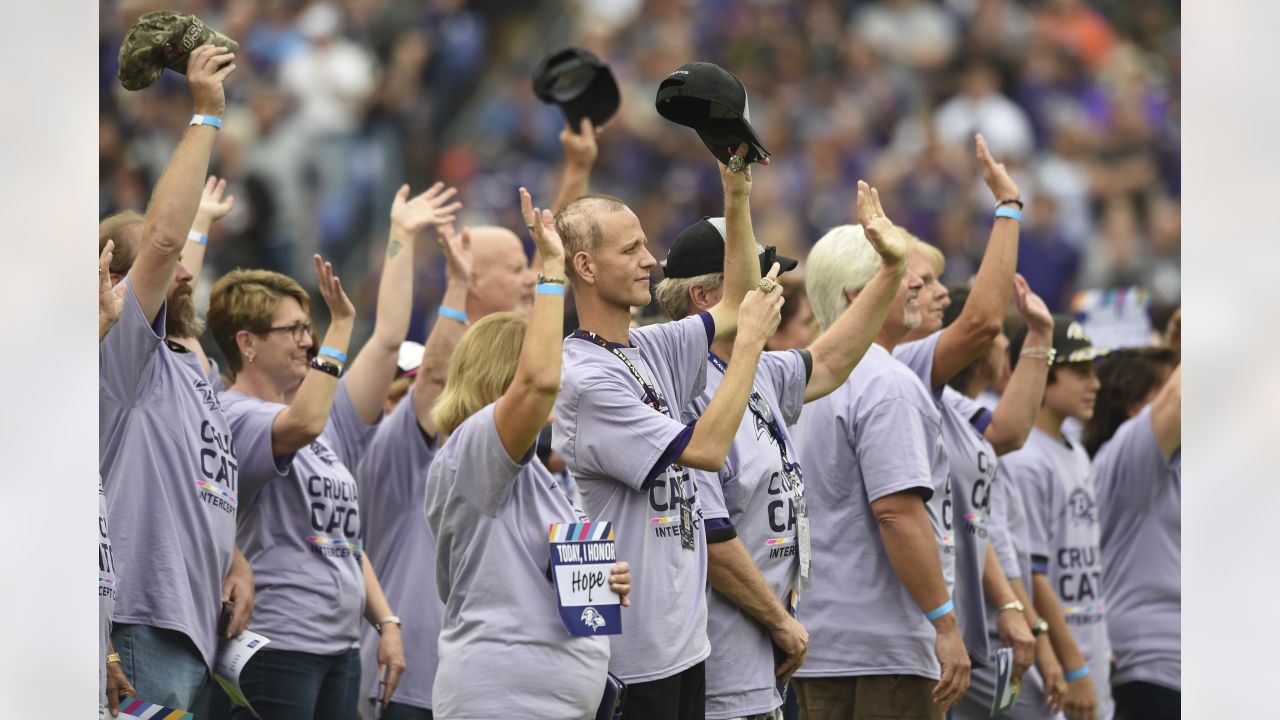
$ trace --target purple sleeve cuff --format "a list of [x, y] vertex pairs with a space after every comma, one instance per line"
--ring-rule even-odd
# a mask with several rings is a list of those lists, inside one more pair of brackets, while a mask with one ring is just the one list
[[680, 457], [691, 440], [696, 420], [687, 425], [681, 432], [674, 437], [652, 467], [641, 488], [646, 490], [653, 485], [655, 479]]
[[977, 429], [980, 434], [984, 434], [992, 421], [993, 415], [991, 411], [984, 407], [977, 410], [969, 420], [972, 425]]
[[708, 345], [709, 345], [713, 342], [715, 335], [715, 321], [711, 314], [707, 311], [703, 311], [697, 314], [702, 319], [706, 333]]
[[1049, 568], [1049, 560], [1046, 556], [1033, 555], [1031, 559], [1031, 569], [1033, 574], [1048, 574]]
[[712, 544], [728, 541], [737, 537], [736, 530], [728, 518], [708, 518], [703, 520], [707, 543]]

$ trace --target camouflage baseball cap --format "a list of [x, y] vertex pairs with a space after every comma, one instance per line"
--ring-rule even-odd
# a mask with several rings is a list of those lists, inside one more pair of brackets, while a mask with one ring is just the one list
[[210, 28], [197, 17], [172, 10], [149, 12], [138, 19], [124, 38], [119, 55], [119, 79], [126, 89], [134, 91], [148, 87], [158, 79], [166, 67], [184, 75], [190, 52], [201, 45], [211, 44], [236, 52], [239, 46], [237, 42]]

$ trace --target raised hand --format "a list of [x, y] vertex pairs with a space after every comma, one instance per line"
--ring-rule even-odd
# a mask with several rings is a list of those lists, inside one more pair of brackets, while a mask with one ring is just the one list
[[410, 199], [409, 194], [410, 190], [407, 184], [403, 185], [397, 193], [393, 202], [390, 215], [392, 226], [412, 237], [429, 225], [436, 225], [453, 222], [455, 213], [462, 208], [462, 204], [456, 201], [451, 203], [447, 202], [456, 195], [457, 189], [453, 187], [446, 188], [443, 182], [436, 182], [426, 191]]
[[123, 282], [117, 283], [113, 288], [110, 276], [110, 265], [113, 259], [114, 241], [109, 239], [104, 246], [99, 258], [99, 312], [100, 342], [118, 320], [123, 309], [124, 297], [127, 287]]
[[330, 312], [332, 321], [353, 321], [356, 312], [354, 306], [343, 289], [340, 280], [334, 273], [331, 263], [325, 261], [317, 254], [314, 259], [319, 290]]
[[998, 202], [1008, 200], [1016, 199], [1020, 197], [1019, 189], [1010, 176], [1004, 164], [996, 162], [992, 156], [984, 137], [980, 134], [976, 134], [976, 151], [983, 178]]
[[226, 189], [226, 179], [210, 175], [206, 182], [203, 190], [193, 226], [198, 230], [207, 230], [213, 223], [228, 214], [234, 206], [234, 196], [223, 197]]
[[469, 283], [472, 271], [471, 239], [468, 228], [464, 228], [462, 235], [458, 236], [454, 233], [452, 223], [447, 223], [437, 226], [438, 239], [446, 259], [446, 277], [448, 283]]
[[740, 306], [738, 322], [738, 338], [743, 341], [755, 343], [762, 347], [767, 340], [772, 337], [780, 321], [780, 310], [783, 304], [782, 287], [776, 281], [780, 268], [779, 263], [774, 263], [767, 275], [761, 279], [760, 286], [748, 292], [745, 296]]
[[1054, 327], [1054, 320], [1044, 301], [1030, 289], [1029, 285], [1021, 274], [1015, 274], [1013, 299], [1019, 313], [1027, 323], [1030, 329], [1037, 330], [1050, 335]]
[[563, 148], [567, 164], [582, 167], [591, 167], [597, 159], [598, 153], [598, 146], [597, 141], [604, 128], [595, 128], [590, 118], [583, 117], [577, 133], [567, 123], [558, 137]]
[[[737, 171], [732, 170], [729, 165], [721, 163], [719, 167], [723, 186], [727, 195], [742, 197], [749, 195], [752, 181], [751, 164], [744, 165], [741, 170]], [[735, 153], [736, 156], [744, 158], [749, 154], [749, 146], [745, 143], [741, 143]], [[765, 165], [769, 164], [769, 158], [763, 158], [754, 164]]]
[[880, 256], [885, 265], [894, 266], [905, 263], [909, 245], [906, 235], [886, 216], [880, 202], [878, 191], [860, 180], [857, 185], [857, 211], [859, 224], [863, 227], [867, 239]]
[[525, 187], [520, 187], [519, 192], [522, 216], [527, 227], [542, 257], [544, 263], [550, 259], [564, 260], [564, 249], [563, 242], [555, 228], [554, 218], [550, 210], [533, 208], [531, 196]]
[[187, 79], [193, 98], [194, 109], [197, 114], [221, 117], [225, 109], [225, 98], [223, 82], [236, 68], [234, 61], [235, 55], [224, 48], [212, 45], [203, 45], [192, 50], [188, 58]]

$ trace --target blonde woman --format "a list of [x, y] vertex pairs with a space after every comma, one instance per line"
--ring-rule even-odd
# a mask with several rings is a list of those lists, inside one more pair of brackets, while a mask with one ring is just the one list
[[[436, 543], [436, 585], [446, 607], [439, 642], [439, 663], [433, 690], [433, 712], [436, 719], [514, 717], [555, 720], [594, 717], [605, 688], [610, 649], [607, 637], [573, 637], [562, 625], [550, 576], [549, 524], [587, 520], [534, 453], [536, 438], [550, 415], [560, 384], [565, 272], [564, 250], [550, 211], [534, 209], [528, 191], [520, 189], [522, 211], [543, 262], [530, 317], [507, 311], [490, 315], [473, 325], [461, 339], [449, 363], [446, 385], [431, 415], [435, 426], [447, 437], [428, 471], [425, 508], [428, 526]], [[629, 605], [630, 573], [626, 562], [615, 563], [608, 584]]]

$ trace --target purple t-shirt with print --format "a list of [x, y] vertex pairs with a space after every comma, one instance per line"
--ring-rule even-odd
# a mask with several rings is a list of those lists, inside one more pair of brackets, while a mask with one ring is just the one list
[[[357, 472], [365, 552], [376, 571], [390, 607], [400, 617], [406, 667], [392, 698], [394, 702], [427, 709], [432, 708], [432, 689], [438, 660], [437, 647], [443, 609], [435, 583], [435, 545], [423, 516], [427, 471], [435, 454], [434, 440], [430, 445], [418, 425], [411, 389], [395, 409], [379, 423]], [[366, 623], [361, 640], [364, 696], [375, 697], [378, 686], [378, 632]]]
[[[783, 470], [781, 453], [768, 427], [748, 409], [740, 424], [723, 469], [717, 474], [698, 472], [696, 476], [708, 530], [731, 525], [776, 597], [786, 606], [792, 603], [791, 593], [798, 588], [799, 563], [794, 501], [797, 489]], [[712, 652], [706, 663], [706, 718], [719, 720], [764, 714], [782, 705], [776, 686], [774, 650], [768, 630], [732, 601], [709, 586], [707, 626]], [[787, 428], [797, 421], [803, 407], [807, 376], [804, 359], [797, 350], [761, 354], [752, 390], [762, 398], [784, 440], [789, 463], [799, 464], [799, 454]], [[695, 413], [703, 413], [724, 377], [714, 363], [708, 362], [706, 391], [693, 404]]]
[[229, 391], [221, 395], [238, 447], [251, 448], [255, 458], [262, 458], [261, 447], [268, 449], [265, 461], [241, 464], [242, 496], [237, 543], [254, 571], [255, 597], [252, 629], [272, 639], [272, 649], [326, 655], [341, 653], [358, 643], [365, 602], [358, 487], [348, 468], [357, 466], [374, 428], [360, 420], [343, 381], [338, 386], [326, 428], [316, 440], [290, 456], [271, 458], [272, 426], [277, 415], [288, 406]]
[[[434, 716], [462, 720], [484, 720], [515, 716], [537, 720], [592, 719], [603, 695], [611, 647], [604, 637], [572, 637], [560, 619], [556, 589], [550, 579], [550, 524], [580, 522], [586, 518], [569, 500], [552, 475], [530, 451], [518, 462], [509, 456], [497, 431], [494, 403], [461, 422], [439, 450], [426, 476], [425, 518], [436, 543], [436, 585], [446, 606], [439, 641], [439, 663], [433, 692]], [[622, 617], [625, 632], [636, 628], [629, 610]]]
[[[710, 314], [705, 312], [678, 321], [656, 324], [630, 331], [631, 346], [618, 348], [661, 397], [667, 412], [660, 412], [646, 402], [643, 386], [611, 351], [586, 339], [571, 337], [564, 341], [562, 387], [556, 401], [553, 446], [573, 475], [586, 512], [593, 520], [614, 522], [618, 558], [631, 562], [634, 589], [623, 634], [612, 636], [611, 671], [626, 682], [639, 683], [670, 677], [704, 660], [710, 651], [706, 630], [706, 558], [703, 513], [691, 471], [672, 462], [668, 449], [682, 436], [686, 444], [691, 428], [679, 420], [694, 398], [702, 393], [706, 380], [707, 355], [714, 328]], [[680, 529], [682, 497], [691, 504], [694, 550], [684, 549]]]
[[239, 491], [239, 467], [248, 454], [233, 443], [227, 418], [194, 352], [172, 350], [164, 341], [165, 309], [149, 324], [130, 285], [126, 290], [121, 318], [100, 345], [99, 468], [112, 527], [112, 544], [117, 586], [114, 622], [161, 627], [188, 635], [207, 664], [212, 665], [217, 645], [216, 629], [221, 609], [221, 588], [233, 555]]
[[[950, 471], [947, 453], [950, 449], [947, 436], [949, 431], [954, 438], [955, 423], [951, 423], [952, 430], [948, 431], [945, 423], [943, 433], [939, 440], [940, 448], [935, 454], [932, 466], [935, 492], [927, 506], [938, 542], [943, 574], [947, 584], [948, 592], [954, 596], [956, 583], [956, 510], [954, 503], [953, 475]], [[924, 387], [941, 409], [942, 388], [932, 388], [932, 370], [937, 344], [941, 336], [941, 330], [923, 339], [898, 345], [893, 352], [893, 357], [908, 366]]]
[[1110, 640], [1117, 659], [1116, 683], [1142, 681], [1181, 690], [1181, 583], [1180, 448], [1167, 458], [1159, 446], [1152, 420], [1151, 405], [1120, 426], [1112, 439], [1100, 447], [1092, 463], [1101, 517], [1101, 547], [1106, 561], [1103, 575], [1108, 598], [1107, 619]]
[[109, 643], [109, 637], [116, 593], [116, 581], [111, 542], [108, 531], [106, 500], [101, 478], [99, 476], [99, 516], [98, 520], [99, 540], [99, 647], [98, 661], [100, 674], [100, 706], [105, 706], [106, 672], [105, 660]]
[[824, 677], [906, 674], [938, 679], [940, 670], [935, 654], [936, 632], [898, 577], [889, 560], [871, 504], [882, 497], [910, 490], [928, 501], [935, 489], [933, 459], [941, 441], [941, 418], [936, 404], [913, 373], [880, 345], [873, 344], [845, 382], [831, 394], [807, 404], [793, 432], [804, 473], [807, 503], [812, 519], [812, 586], [799, 603], [798, 617], [811, 634], [807, 658], [797, 677]]
[[[1024, 447], [1000, 458], [1022, 493], [1034, 572], [1045, 573], [1056, 592], [1069, 628], [1088, 665], [1098, 697], [1097, 716], [1099, 720], [1110, 720], [1114, 712], [1109, 683], [1111, 653], [1104, 613], [1105, 600], [1098, 506], [1088, 457], [1083, 448], [1062, 437], [1052, 437], [1038, 428], [1033, 428]], [[1063, 668], [1069, 673], [1077, 668]]]

